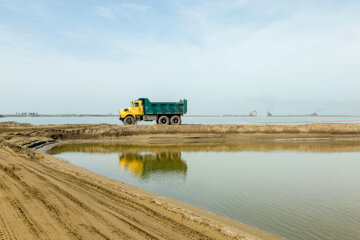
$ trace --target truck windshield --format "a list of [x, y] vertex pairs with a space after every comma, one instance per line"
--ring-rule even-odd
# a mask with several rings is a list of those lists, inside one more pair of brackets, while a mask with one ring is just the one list
[[135, 102], [137, 103], [134, 103], [134, 107], [139, 107], [139, 103]]

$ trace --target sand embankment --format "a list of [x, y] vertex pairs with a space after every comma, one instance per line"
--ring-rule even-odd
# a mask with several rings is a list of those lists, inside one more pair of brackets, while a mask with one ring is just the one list
[[281, 239], [276, 236], [243, 224], [177, 201], [163, 197], [99, 175], [75, 166], [36, 150], [36, 148], [51, 143], [59, 143], [71, 140], [98, 140], [153, 142], [177, 142], [228, 141], [249, 139], [256, 140], [285, 139], [289, 140], [318, 138], [327, 139], [358, 139], [360, 132], [360, 124], [322, 124], [300, 125], [201, 125], [167, 126], [122, 126], [101, 124], [95, 125], [67, 125], [35, 126], [13, 123], [0, 123], [0, 239]]

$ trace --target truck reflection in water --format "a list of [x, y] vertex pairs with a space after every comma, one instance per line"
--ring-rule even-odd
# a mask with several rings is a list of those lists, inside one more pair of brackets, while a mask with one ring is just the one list
[[131, 174], [139, 178], [144, 179], [155, 173], [159, 173], [163, 174], [165, 173], [186, 175], [187, 170], [187, 166], [186, 162], [181, 159], [181, 152], [171, 152], [149, 153], [133, 153], [122, 153], [119, 157], [119, 165], [120, 169], [125, 170], [130, 170]]

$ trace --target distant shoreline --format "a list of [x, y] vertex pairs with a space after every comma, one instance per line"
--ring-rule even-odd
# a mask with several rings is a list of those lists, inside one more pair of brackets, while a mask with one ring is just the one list
[[0, 117], [14, 117], [25, 118], [32, 117], [30, 118], [47, 117], [118, 117], [118, 115], [99, 114], [48, 114], [30, 115], [25, 115], [7, 114], [1, 114]]
[[[30, 115], [26, 115], [6, 114], [0, 114], [0, 118], [4, 117], [9, 117], [28, 118], [49, 117], [118, 117], [118, 115], [100, 114], [48, 114]], [[299, 114], [301, 115], [276, 115], [270, 116], [267, 118], [288, 117], [320, 117], [318, 118], [325, 117], [360, 117], [360, 115], [313, 115], [309, 114], [307, 115], [303, 114], [303, 115]], [[247, 117], [251, 118], [262, 117], [267, 117], [265, 116], [259, 116], [239, 115], [235, 115], [225, 114], [223, 115], [184, 115], [184, 117]]]

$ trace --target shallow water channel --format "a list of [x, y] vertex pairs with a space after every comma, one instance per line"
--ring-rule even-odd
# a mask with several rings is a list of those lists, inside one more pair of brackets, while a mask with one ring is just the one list
[[145, 144], [141, 145], [114, 143], [87, 143], [57, 146], [49, 150], [48, 153], [95, 172], [139, 187], [163, 195], [183, 201], [291, 239], [360, 239], [360, 142], [232, 142], [228, 143], [194, 143], [166, 145], [162, 144]]

